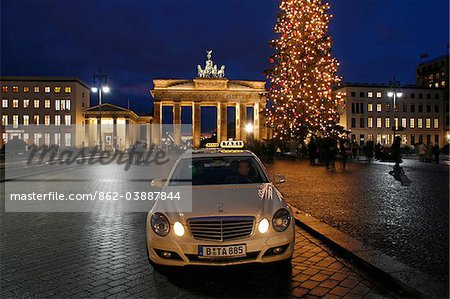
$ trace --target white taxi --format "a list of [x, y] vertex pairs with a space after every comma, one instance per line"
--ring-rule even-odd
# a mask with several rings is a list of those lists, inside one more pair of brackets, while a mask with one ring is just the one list
[[[274, 185], [284, 182], [284, 177], [278, 174], [272, 183], [269, 179], [263, 165], [256, 155], [247, 150], [235, 149], [235, 147], [243, 147], [243, 143], [236, 141], [221, 142], [221, 148], [195, 150], [184, 153], [175, 163], [167, 180], [153, 180], [152, 185], [161, 187], [163, 192], [175, 187], [190, 188], [192, 193], [192, 208], [189, 212], [168, 208], [173, 201], [157, 200], [147, 216], [146, 227], [147, 254], [152, 264], [177, 266], [194, 265], [230, 265], [248, 263], [265, 263], [292, 259], [295, 241], [295, 225], [292, 210]], [[187, 179], [180, 174], [187, 172], [192, 175]]]

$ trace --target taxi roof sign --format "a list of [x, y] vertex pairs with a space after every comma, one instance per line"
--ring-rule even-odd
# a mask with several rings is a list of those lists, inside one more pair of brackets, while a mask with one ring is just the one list
[[208, 148], [217, 148], [219, 147], [219, 143], [206, 143], [205, 147]]
[[244, 146], [244, 142], [242, 141], [236, 141], [231, 140], [227, 141], [221, 141], [220, 146], [222, 148], [234, 149], [243, 148]]

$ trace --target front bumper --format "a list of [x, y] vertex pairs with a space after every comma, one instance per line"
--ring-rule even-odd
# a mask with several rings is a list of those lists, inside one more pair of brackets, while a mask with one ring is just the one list
[[[279, 233], [270, 228], [268, 233], [262, 234], [256, 232], [247, 238], [222, 242], [203, 241], [194, 239], [190, 235], [188, 230], [182, 238], [177, 236], [171, 231], [167, 237], [160, 237], [154, 233], [151, 227], [147, 227], [147, 247], [148, 255], [152, 262], [162, 265], [176, 266], [195, 265], [202, 265], [223, 266], [250, 263], [266, 263], [286, 260], [291, 258], [294, 250], [295, 240], [295, 228], [292, 220], [289, 227], [283, 232]], [[240, 244], [245, 244], [247, 249], [247, 255], [240, 257], [225, 257], [203, 258], [198, 256], [198, 246], [218, 246], [237, 245]], [[275, 254], [272, 250], [277, 247], [282, 247], [282, 252]], [[171, 252], [170, 257], [163, 257], [163, 252]]]

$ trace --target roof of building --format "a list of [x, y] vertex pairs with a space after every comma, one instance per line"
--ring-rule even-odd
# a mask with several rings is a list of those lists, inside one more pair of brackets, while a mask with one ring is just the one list
[[359, 87], [380, 88], [391, 88], [408, 89], [412, 89], [431, 90], [440, 90], [444, 88], [439, 88], [425, 87], [412, 84], [396, 85], [381, 83], [370, 83], [350, 82], [346, 82], [338, 86], [334, 89], [336, 90], [347, 87]]
[[428, 60], [422, 62], [417, 66], [419, 67], [425, 65], [431, 64], [436, 62], [439, 61], [449, 59], [449, 54], [445, 54], [447, 55], [443, 55], [438, 57], [432, 58]]
[[76, 82], [80, 84], [89, 89], [89, 86], [78, 78], [74, 77], [52, 76], [0, 76], [0, 81], [14, 81], [18, 82], [22, 81], [31, 82]]

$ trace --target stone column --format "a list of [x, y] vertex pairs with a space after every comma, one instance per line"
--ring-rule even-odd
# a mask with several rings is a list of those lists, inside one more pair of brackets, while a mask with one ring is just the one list
[[246, 140], [246, 135], [245, 128], [247, 119], [246, 108], [245, 104], [241, 103], [237, 103], [239, 104], [236, 104], [236, 140], [241, 140], [245, 142]]
[[150, 122], [146, 124], [146, 136], [147, 148], [150, 148], [151, 142], [151, 126]]
[[256, 141], [259, 141], [261, 137], [260, 136], [260, 105], [259, 103], [255, 103], [253, 107], [254, 113], [253, 113], [254, 115], [253, 120], [254, 118], [253, 127], [254, 127], [253, 132], [253, 136]]
[[96, 136], [97, 144], [102, 147], [103, 146], [102, 141], [101, 130], [102, 132], [101, 127], [101, 118], [99, 117], [97, 117], [97, 132]]
[[113, 148], [116, 149], [117, 147], [117, 117], [114, 117], [113, 120], [113, 134], [112, 138], [113, 143], [111, 144], [113, 144]]
[[157, 145], [161, 145], [161, 139], [162, 119], [162, 103], [160, 102], [154, 102], [154, 113], [153, 117], [152, 134], [153, 140], [152, 142]]
[[222, 141], [226, 141], [227, 139], [227, 103], [225, 102], [219, 102], [217, 106], [217, 142], [219, 143]]
[[176, 145], [180, 146], [181, 144], [181, 104], [178, 102], [173, 104], [173, 123], [174, 141]]
[[126, 118], [125, 123], [125, 148], [126, 148], [130, 147], [130, 122], [129, 118]]
[[192, 122], [193, 130], [192, 128], [193, 134], [193, 146], [194, 148], [198, 148], [200, 147], [201, 127], [201, 106], [199, 102], [193, 102], [192, 107]]
[[[84, 123], [84, 147], [89, 147], [90, 145], [89, 139], [90, 135], [89, 128], [89, 119], [87, 118], [85, 118]], [[30, 135], [30, 139], [32, 138]], [[62, 136], [61, 139], [62, 141]]]

